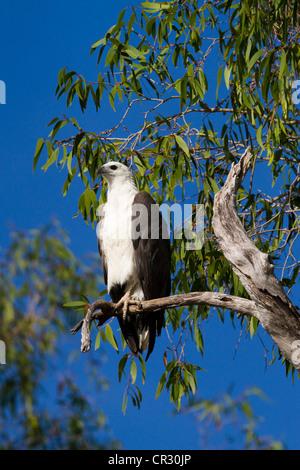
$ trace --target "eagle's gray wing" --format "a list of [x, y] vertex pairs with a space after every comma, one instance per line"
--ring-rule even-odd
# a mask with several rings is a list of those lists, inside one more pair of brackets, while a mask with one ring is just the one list
[[[135, 231], [132, 235], [136, 268], [138, 275], [144, 294], [146, 300], [169, 296], [171, 288], [170, 269], [171, 262], [170, 243], [166, 228], [165, 222], [160, 212], [151, 195], [146, 192], [138, 192], [133, 201], [133, 213], [132, 220]], [[156, 334], [160, 335], [164, 322], [164, 310], [153, 313], [145, 314], [139, 316], [140, 328], [143, 330], [149, 330], [149, 343], [146, 361], [154, 347]], [[138, 210], [140, 204], [143, 206], [147, 215], [146, 220], [142, 217]], [[136, 218], [146, 223], [140, 223], [138, 237], [136, 231]]]

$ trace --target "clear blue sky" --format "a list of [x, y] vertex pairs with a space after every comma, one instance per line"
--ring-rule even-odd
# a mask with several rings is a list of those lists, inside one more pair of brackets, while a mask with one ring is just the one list
[[[59, 70], [65, 66], [72, 68], [89, 77], [95, 77], [96, 57], [89, 55], [91, 45], [102, 36], [115, 21], [120, 10], [128, 5], [127, 0], [116, 0], [112, 2], [70, 0], [18, 1], [1, 4], [1, 46], [0, 79], [6, 83], [6, 105], [0, 105], [0, 138], [1, 172], [0, 181], [1, 219], [0, 247], [8, 246], [10, 228], [29, 229], [43, 226], [55, 216], [70, 235], [72, 250], [79, 256], [88, 252], [96, 252], [95, 232], [79, 218], [73, 219], [78, 203], [76, 189], [63, 199], [61, 192], [64, 176], [51, 168], [45, 173], [39, 170], [33, 175], [32, 162], [37, 138], [47, 136], [46, 124], [54, 117], [64, 113], [64, 103], [56, 101], [54, 94]], [[284, 370], [279, 364], [265, 368], [264, 350], [259, 337], [251, 340], [243, 335], [235, 356], [235, 349], [239, 340], [240, 330], [232, 328], [229, 315], [223, 325], [212, 315], [204, 326], [205, 352], [204, 358], [195, 350], [191, 350], [190, 362], [197, 363], [207, 371], [198, 375], [199, 395], [208, 398], [219, 395], [233, 384], [236, 397], [248, 386], [255, 385], [261, 388], [269, 398], [268, 402], [254, 401], [254, 408], [257, 414], [266, 417], [259, 429], [260, 434], [273, 436], [286, 442], [291, 449], [299, 449], [299, 382], [292, 386], [290, 378], [285, 379]], [[111, 386], [108, 392], [95, 399], [95, 407], [98, 402], [106, 415], [115, 437], [121, 440], [125, 449], [198, 449], [200, 437], [193, 415], [187, 413], [171, 417], [172, 408], [166, 393], [162, 393], [158, 400], [154, 399], [157, 383], [164, 369], [162, 362], [164, 335], [156, 347], [147, 367], [146, 387], [142, 387], [143, 399], [141, 411], [129, 405], [125, 418], [121, 411], [122, 396], [125, 384], [117, 382], [117, 365], [120, 357], [111, 349], [107, 349], [108, 358], [101, 372], [109, 378]], [[101, 128], [105, 115], [100, 113], [90, 117], [92, 125]], [[262, 330], [261, 339], [270, 350], [272, 344]], [[81, 367], [89, 358], [88, 354], [78, 359]], [[79, 346], [80, 336], [74, 336], [69, 341], [77, 341]], [[217, 443], [221, 448], [224, 434]], [[138, 1], [132, 0], [131, 5], [139, 5]], [[74, 362], [74, 374], [78, 365]], [[82, 383], [83, 391], [87, 385]]]

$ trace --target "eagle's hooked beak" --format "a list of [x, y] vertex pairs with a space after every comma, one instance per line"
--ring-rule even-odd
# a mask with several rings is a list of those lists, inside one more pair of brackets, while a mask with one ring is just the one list
[[97, 171], [97, 175], [101, 175], [106, 173], [104, 172], [106, 172], [104, 167], [102, 166], [100, 167], [99, 167]]

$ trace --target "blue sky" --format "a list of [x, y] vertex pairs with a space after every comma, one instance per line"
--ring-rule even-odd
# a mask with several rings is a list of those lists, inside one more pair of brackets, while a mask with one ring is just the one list
[[[45, 226], [55, 216], [68, 232], [71, 239], [71, 248], [78, 256], [97, 251], [94, 231], [79, 218], [72, 218], [77, 211], [78, 192], [75, 186], [64, 199], [61, 192], [65, 176], [51, 168], [45, 173], [37, 169], [33, 175], [32, 162], [37, 139], [48, 135], [47, 122], [65, 111], [63, 100], [57, 102], [54, 95], [59, 70], [65, 66], [78, 71], [84, 75], [94, 77], [96, 72], [96, 56], [90, 56], [90, 46], [103, 35], [111, 25], [115, 24], [119, 11], [129, 5], [127, 1], [119, 0], [112, 2], [70, 0], [20, 1], [6, 2], [1, 6], [2, 22], [0, 33], [1, 41], [0, 79], [6, 83], [6, 105], [0, 105], [0, 141], [1, 170], [0, 182], [1, 220], [0, 247], [7, 247], [10, 229], [28, 229]], [[246, 387], [254, 385], [261, 388], [269, 398], [268, 402], [254, 401], [254, 408], [257, 414], [265, 417], [259, 429], [260, 434], [273, 436], [286, 442], [291, 449], [299, 449], [299, 383], [292, 384], [290, 378], [286, 379], [283, 368], [278, 364], [265, 368], [263, 342], [270, 351], [273, 344], [261, 329], [261, 340], [257, 337], [251, 340], [243, 335], [238, 347], [240, 328], [233, 329], [228, 314], [223, 325], [213, 314], [203, 327], [205, 346], [204, 358], [191, 347], [189, 360], [205, 369], [198, 377], [199, 396], [208, 398], [220, 395], [232, 385], [234, 389], [234, 396], [239, 396]], [[143, 398], [141, 411], [129, 405], [125, 418], [121, 410], [122, 397], [125, 384], [117, 382], [117, 365], [120, 357], [111, 349], [106, 349], [107, 359], [101, 371], [110, 380], [111, 386], [108, 392], [102, 393], [99, 401], [116, 438], [121, 440], [125, 449], [198, 449], [200, 441], [200, 436], [193, 416], [189, 413], [171, 416], [172, 411], [167, 394], [163, 392], [158, 401], [154, 399], [157, 383], [164, 370], [162, 360], [163, 346], [165, 338], [164, 333], [147, 365], [146, 386], [142, 386]], [[106, 117], [102, 112], [87, 118], [91, 125], [100, 128]], [[73, 362], [74, 373], [90, 359], [88, 354]], [[79, 346], [80, 336], [70, 337], [70, 342], [77, 341]], [[131, 0], [131, 5], [139, 5], [138, 1]], [[217, 445], [222, 446], [222, 435]], [[94, 397], [96, 407], [98, 398]], [[88, 385], [82, 384], [83, 390]]]

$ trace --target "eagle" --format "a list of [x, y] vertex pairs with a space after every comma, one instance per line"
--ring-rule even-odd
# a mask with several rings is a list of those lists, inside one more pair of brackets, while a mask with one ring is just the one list
[[122, 307], [123, 316], [118, 315], [120, 328], [124, 338], [131, 351], [135, 356], [147, 350], [146, 361], [154, 349], [156, 335], [160, 335], [164, 322], [164, 310], [144, 314], [131, 315], [127, 314], [129, 304], [157, 298], [169, 296], [171, 288], [170, 267], [171, 263], [170, 240], [166, 229], [167, 225], [161, 214], [157, 205], [150, 194], [144, 191], [139, 191], [135, 183], [133, 175], [127, 166], [119, 162], [110, 161], [99, 168], [97, 173], [107, 180], [108, 186], [106, 203], [100, 207], [99, 218], [96, 231], [99, 251], [101, 257], [104, 280], [113, 303], [117, 304], [117, 308]]

